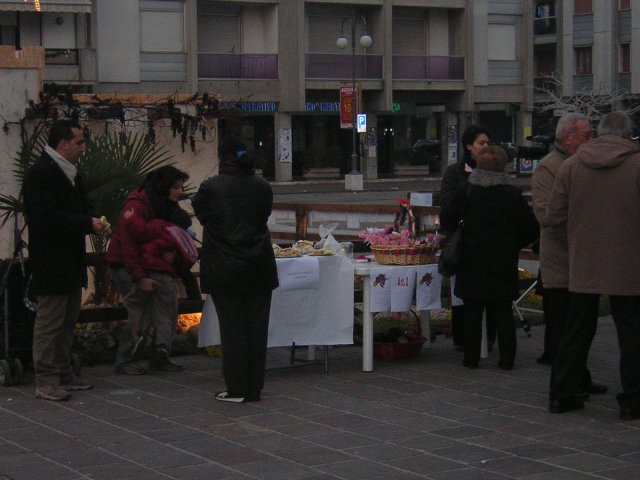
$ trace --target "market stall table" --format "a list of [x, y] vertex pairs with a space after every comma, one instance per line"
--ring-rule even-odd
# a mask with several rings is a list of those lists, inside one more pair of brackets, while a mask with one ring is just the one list
[[[317, 346], [353, 344], [353, 323], [354, 302], [353, 295], [354, 267], [351, 259], [341, 255], [311, 257], [318, 261], [319, 277], [314, 287], [308, 288], [286, 290], [283, 273], [289, 271], [289, 275], [295, 275], [297, 265], [303, 265], [299, 258], [276, 258], [281, 286], [273, 292], [269, 326], [268, 347], [299, 345]], [[220, 337], [218, 319], [211, 296], [207, 296], [203, 310], [199, 331], [198, 347], [220, 344]]]

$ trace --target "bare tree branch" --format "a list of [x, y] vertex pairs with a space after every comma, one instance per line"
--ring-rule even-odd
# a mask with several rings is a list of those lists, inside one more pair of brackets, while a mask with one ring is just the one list
[[565, 84], [564, 78], [555, 73], [545, 78], [545, 86], [541, 88], [536, 87], [535, 91], [546, 96], [546, 101], [537, 102], [535, 109], [540, 112], [582, 113], [593, 122], [598, 122], [601, 117], [612, 110], [622, 111], [631, 116], [640, 111], [640, 102], [638, 96], [632, 94], [625, 89], [605, 90], [601, 88], [595, 89], [582, 88], [575, 90], [571, 96], [562, 96]]

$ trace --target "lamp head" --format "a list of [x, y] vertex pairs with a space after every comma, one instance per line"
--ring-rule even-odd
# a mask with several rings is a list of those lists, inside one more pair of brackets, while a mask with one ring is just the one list
[[343, 49], [347, 48], [348, 44], [349, 44], [348, 39], [343, 35], [345, 34], [341, 34], [336, 41], [336, 45], [339, 49]]
[[360, 45], [364, 48], [368, 48], [372, 46], [373, 41], [372, 37], [368, 35], [369, 34], [365, 32], [365, 33], [360, 39]]

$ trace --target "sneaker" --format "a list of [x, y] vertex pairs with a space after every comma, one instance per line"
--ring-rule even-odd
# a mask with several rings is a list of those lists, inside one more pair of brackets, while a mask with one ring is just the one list
[[86, 383], [78, 377], [74, 375], [69, 381], [62, 381], [60, 386], [67, 391], [75, 391], [88, 390], [93, 388], [92, 384]]
[[147, 373], [147, 370], [143, 367], [137, 364], [132, 362], [127, 362], [129, 363], [124, 363], [120, 364], [115, 367], [115, 372], [126, 375], [143, 375]]
[[217, 400], [225, 402], [240, 403], [244, 403], [245, 401], [245, 397], [236, 396], [232, 396], [227, 390], [220, 392], [216, 393], [215, 398]]
[[35, 398], [42, 399], [52, 401], [66, 401], [71, 398], [71, 394], [56, 385], [44, 385], [40, 386], [37, 386], [35, 390]]

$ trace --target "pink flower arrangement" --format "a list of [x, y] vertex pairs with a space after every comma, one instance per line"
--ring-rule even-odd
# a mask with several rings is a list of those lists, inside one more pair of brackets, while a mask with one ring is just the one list
[[399, 232], [393, 230], [392, 226], [389, 225], [384, 228], [378, 228], [370, 227], [359, 233], [359, 237], [368, 245], [387, 245], [410, 246], [418, 244], [429, 244], [437, 249], [441, 236], [437, 233], [429, 233], [424, 240], [417, 241], [411, 234], [409, 230], [403, 230]]

